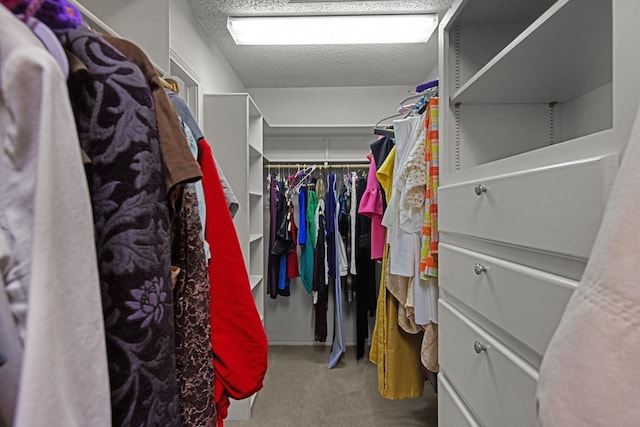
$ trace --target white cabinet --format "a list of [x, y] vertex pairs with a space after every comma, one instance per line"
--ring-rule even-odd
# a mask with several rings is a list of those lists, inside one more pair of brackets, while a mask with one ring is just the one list
[[439, 203], [440, 321], [439, 359], [441, 368], [440, 425], [536, 426], [535, 395], [539, 366], [572, 291], [576, 287], [590, 253], [629, 133], [640, 90], [634, 75], [640, 75], [640, 57], [628, 39], [639, 37], [635, 19], [640, 11], [636, 0], [456, 0], [440, 25], [440, 130], [441, 150]]
[[[213, 155], [221, 166], [239, 202], [239, 208], [234, 218], [234, 222], [249, 275], [253, 295], [260, 317], [264, 318], [264, 247], [263, 222], [264, 205], [263, 186], [263, 135], [264, 117], [248, 94], [213, 94], [204, 96], [204, 130], [212, 147]], [[250, 419], [251, 407], [255, 396], [241, 401], [232, 400], [228, 419]]]

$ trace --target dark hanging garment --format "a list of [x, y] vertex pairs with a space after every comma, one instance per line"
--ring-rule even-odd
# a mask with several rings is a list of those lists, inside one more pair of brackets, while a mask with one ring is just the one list
[[274, 247], [276, 242], [277, 222], [277, 206], [278, 202], [277, 185], [276, 177], [272, 175], [270, 177], [270, 208], [269, 212], [270, 216], [270, 228], [268, 254], [267, 291], [271, 299], [277, 298], [278, 292], [279, 257], [272, 254], [272, 250]]
[[378, 139], [370, 144], [370, 149], [376, 165], [376, 170], [379, 170], [382, 165], [391, 151], [395, 144], [393, 139], [388, 137]]
[[[276, 239], [275, 243], [271, 249], [271, 254], [275, 255], [279, 257], [286, 255], [293, 249], [294, 245], [292, 240], [288, 218], [288, 205], [286, 200], [284, 184], [280, 181], [278, 184], [277, 199], [276, 230]], [[286, 277], [286, 268], [285, 270], [285, 279]]]
[[[351, 249], [356, 251], [356, 266], [358, 274], [354, 278], [354, 289], [356, 293], [356, 347], [357, 359], [363, 358], [365, 352], [365, 341], [368, 337], [368, 316], [375, 316], [376, 296], [375, 271], [375, 261], [371, 261], [371, 219], [361, 214], [356, 214], [356, 247]], [[360, 201], [366, 189], [366, 178], [360, 177], [356, 184], [356, 206], [360, 206]]]
[[201, 233], [201, 225], [198, 209], [198, 201], [192, 183], [183, 190], [181, 207], [172, 224], [172, 264], [181, 268], [173, 291], [175, 304], [176, 358], [178, 384], [180, 388], [180, 409], [183, 426], [215, 426], [217, 422], [214, 395], [214, 379], [213, 356], [211, 341], [210, 288], [207, 263]]
[[317, 293], [317, 300], [315, 304], [315, 340], [321, 342], [325, 342], [327, 338], [327, 322], [328, 292], [329, 288], [326, 282], [327, 273], [325, 269], [326, 245], [326, 224], [324, 212], [321, 209], [318, 219], [318, 235], [317, 239], [314, 263], [313, 286], [313, 291]]
[[92, 160], [92, 172], [89, 184], [94, 216], [96, 242], [105, 322], [111, 393], [113, 426], [180, 426], [180, 420], [175, 355], [174, 307], [170, 272], [169, 210], [153, 101], [147, 82], [140, 70], [103, 39], [88, 29], [80, 28], [61, 34], [62, 44], [85, 64], [86, 69], [75, 69], [69, 78], [70, 96], [74, 110], [81, 147]]
[[[382, 165], [391, 151], [395, 144], [394, 139], [388, 137], [384, 137], [373, 142], [370, 145], [371, 152], [375, 162], [376, 170], [379, 170]], [[386, 197], [384, 189], [382, 186], [379, 186], [380, 192], [382, 193], [383, 211], [386, 210]]]

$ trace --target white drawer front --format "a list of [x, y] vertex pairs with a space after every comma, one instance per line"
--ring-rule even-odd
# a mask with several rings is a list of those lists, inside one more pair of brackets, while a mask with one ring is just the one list
[[[494, 427], [524, 427], [536, 425], [536, 407], [535, 396], [538, 377], [537, 371], [517, 356], [502, 344], [468, 319], [456, 309], [441, 299], [439, 305], [439, 357], [441, 370], [460, 393], [461, 397], [483, 425]], [[487, 350], [476, 353], [474, 346], [475, 342], [487, 346]]]
[[438, 377], [438, 427], [478, 427], [479, 426], [451, 385], [445, 375], [441, 373]]
[[439, 187], [439, 231], [457, 233], [587, 259], [599, 227], [610, 188], [613, 184], [618, 163], [617, 154], [593, 158], [492, 177], [483, 180]]
[[543, 355], [563, 313], [570, 296], [577, 285], [575, 281], [458, 247], [443, 243], [439, 247], [439, 259], [440, 267], [439, 286], [455, 297], [471, 307], [514, 337], [521, 341], [539, 354]]

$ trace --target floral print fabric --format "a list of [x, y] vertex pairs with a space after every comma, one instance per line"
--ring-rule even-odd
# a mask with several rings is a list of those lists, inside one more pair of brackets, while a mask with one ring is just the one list
[[216, 411], [214, 397], [214, 378], [213, 355], [211, 341], [210, 286], [203, 242], [201, 238], [201, 223], [198, 211], [198, 201], [193, 184], [188, 184], [183, 193], [182, 206], [175, 218], [172, 227], [173, 240], [172, 247], [172, 264], [180, 268], [174, 292], [175, 307], [176, 353], [177, 375], [180, 392], [180, 406], [181, 418], [184, 426], [203, 427], [216, 425]]
[[86, 69], [76, 69], [69, 78], [70, 94], [81, 146], [92, 161], [89, 182], [93, 210], [105, 325], [111, 390], [112, 420], [114, 426], [179, 426], [178, 391], [176, 378], [173, 297], [171, 291], [170, 266], [169, 213], [152, 97], [146, 81], [140, 70], [100, 37], [89, 30], [81, 28], [61, 34], [63, 45], [83, 62]]

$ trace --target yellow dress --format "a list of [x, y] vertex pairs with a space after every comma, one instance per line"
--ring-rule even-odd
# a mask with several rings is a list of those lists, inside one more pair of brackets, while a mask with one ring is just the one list
[[382, 267], [380, 290], [377, 303], [376, 319], [370, 353], [370, 361], [378, 366], [378, 388], [381, 396], [388, 399], [404, 399], [422, 396], [425, 379], [422, 372], [420, 355], [422, 342], [422, 333], [416, 334], [409, 334], [400, 329], [398, 322], [398, 300], [389, 293], [386, 284], [387, 279], [388, 249], [388, 244], [385, 248]]

